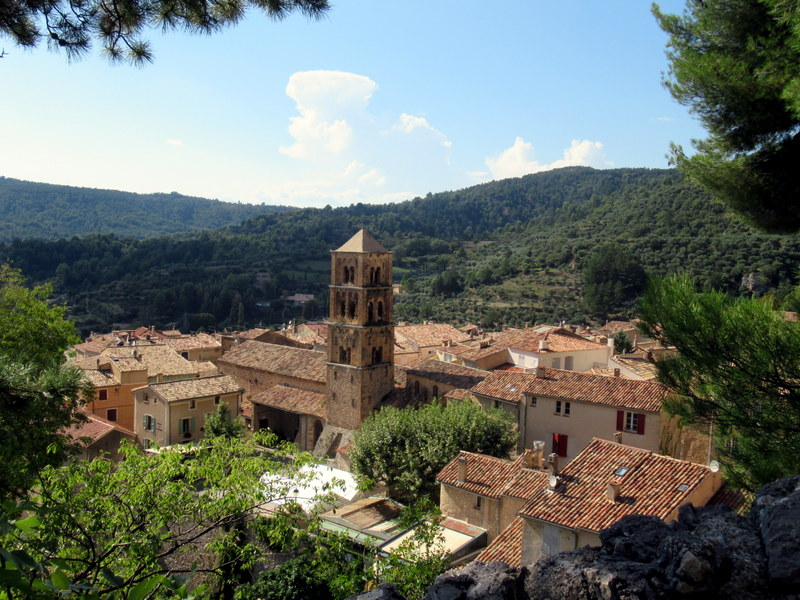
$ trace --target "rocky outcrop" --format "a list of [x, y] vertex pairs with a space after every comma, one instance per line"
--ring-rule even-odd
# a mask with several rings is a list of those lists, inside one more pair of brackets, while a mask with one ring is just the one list
[[[626, 517], [601, 533], [601, 546], [583, 548], [545, 558], [528, 567], [511, 568], [503, 563], [472, 563], [466, 567], [440, 575], [425, 596], [425, 600], [662, 600], [680, 598], [710, 600], [800, 600], [800, 475], [778, 481], [759, 490], [749, 517], [743, 517], [724, 507], [682, 507], [677, 521], [667, 524], [654, 517], [637, 515]], [[395, 589], [379, 589], [369, 599], [403, 600]], [[363, 594], [358, 600], [368, 600]]]

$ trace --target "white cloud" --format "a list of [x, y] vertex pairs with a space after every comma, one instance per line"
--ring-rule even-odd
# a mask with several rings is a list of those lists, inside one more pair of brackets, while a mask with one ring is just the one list
[[521, 137], [517, 137], [513, 145], [494, 157], [486, 157], [485, 162], [493, 179], [501, 179], [521, 176], [568, 166], [587, 166], [602, 168], [613, 166], [613, 163], [607, 160], [603, 152], [603, 146], [601, 142], [585, 140], [572, 140], [570, 147], [564, 150], [563, 158], [548, 164], [543, 164], [535, 160], [532, 144], [524, 141]]
[[286, 94], [295, 101], [300, 116], [290, 118], [291, 123], [288, 130], [295, 141], [291, 146], [280, 146], [280, 152], [293, 158], [306, 159], [329, 155], [340, 155], [353, 143], [353, 126], [348, 120], [349, 115], [357, 116], [365, 111], [372, 95], [377, 88], [377, 84], [368, 77], [339, 71], [306, 71], [294, 73], [290, 78], [286, 88]]
[[179, 139], [171, 139], [169, 138], [165, 140], [166, 145], [167, 144], [175, 147], [179, 147], [183, 146], [183, 141]]
[[439, 142], [443, 146], [447, 148], [451, 148], [452, 144], [442, 132], [430, 125], [426, 118], [404, 113], [400, 115], [400, 121], [394, 125], [390, 131], [397, 131], [409, 134], [413, 133], [417, 130], [432, 134]]

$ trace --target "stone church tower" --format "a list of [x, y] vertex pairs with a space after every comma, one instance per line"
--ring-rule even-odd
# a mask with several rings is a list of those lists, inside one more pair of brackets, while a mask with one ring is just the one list
[[332, 253], [328, 339], [328, 360], [327, 383], [328, 391], [327, 424], [344, 429], [356, 430], [377, 404], [394, 386], [393, 358], [394, 342], [392, 274], [392, 255], [363, 229]]

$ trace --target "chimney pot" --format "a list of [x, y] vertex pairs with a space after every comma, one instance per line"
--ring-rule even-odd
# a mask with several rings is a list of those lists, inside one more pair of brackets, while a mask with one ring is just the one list
[[537, 366], [536, 369], [535, 373], [535, 377], [541, 379], [545, 378], [546, 374], [546, 371], [544, 366]]
[[622, 442], [623, 437], [623, 433], [619, 431], [618, 431], [614, 433], [613, 438], [614, 442], [619, 443], [621, 444]]
[[462, 483], [466, 481], [467, 475], [467, 455], [460, 455], [458, 458], [458, 482]]
[[547, 339], [543, 339], [539, 340], [538, 345], [539, 351], [545, 351], [549, 349], [549, 343]]
[[544, 469], [544, 451], [545, 443], [542, 441], [533, 441], [533, 448], [534, 462], [535, 468]]
[[558, 458], [559, 460], [558, 454], [554, 453], [548, 454], [548, 466], [547, 464], [548, 469], [552, 475], [558, 475]]
[[620, 377], [620, 369], [618, 368], [614, 368], [613, 373], [615, 378], [616, 377]]
[[612, 480], [607, 484], [606, 491], [606, 495], [608, 499], [612, 502], [618, 501], [620, 494], [620, 482], [617, 480]]

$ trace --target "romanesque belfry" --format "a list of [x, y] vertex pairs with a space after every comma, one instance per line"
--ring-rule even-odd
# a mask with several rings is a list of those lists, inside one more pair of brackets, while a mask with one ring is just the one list
[[328, 389], [327, 424], [355, 431], [381, 399], [392, 390], [394, 385], [393, 360], [394, 341], [392, 271], [392, 255], [363, 229], [336, 250], [332, 251], [328, 345], [329, 350], [327, 380]]

